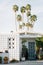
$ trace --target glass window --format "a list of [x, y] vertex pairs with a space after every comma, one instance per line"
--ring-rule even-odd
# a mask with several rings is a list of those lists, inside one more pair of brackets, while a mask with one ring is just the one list
[[11, 46], [8, 47], [11, 48]]
[[14, 47], [13, 46], [13, 48], [14, 48]]
[[5, 50], [5, 53], [8, 53], [8, 50]]
[[9, 42], [11, 39], [12, 38], [9, 38]]
[[13, 39], [14, 41], [14, 38]]
[[12, 43], [13, 45], [15, 44], [13, 43]]
[[11, 45], [10, 41], [9, 44], [10, 45]]

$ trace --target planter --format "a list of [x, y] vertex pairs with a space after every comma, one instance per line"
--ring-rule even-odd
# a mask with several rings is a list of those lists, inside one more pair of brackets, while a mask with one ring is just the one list
[[2, 63], [2, 57], [0, 57], [0, 63]]
[[4, 57], [4, 64], [7, 64], [8, 62], [8, 57]]
[[8, 62], [9, 61], [4, 61], [4, 64], [7, 64]]
[[21, 60], [24, 61], [25, 61], [25, 57], [22, 57]]

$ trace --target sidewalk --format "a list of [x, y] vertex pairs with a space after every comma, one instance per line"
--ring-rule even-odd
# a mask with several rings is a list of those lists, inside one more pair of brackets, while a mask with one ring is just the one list
[[37, 62], [43, 62], [43, 60], [28, 60], [26, 61], [20, 61], [20, 63], [23, 62], [34, 62], [32, 63]]
[[43, 62], [43, 60], [36, 60], [36, 62]]

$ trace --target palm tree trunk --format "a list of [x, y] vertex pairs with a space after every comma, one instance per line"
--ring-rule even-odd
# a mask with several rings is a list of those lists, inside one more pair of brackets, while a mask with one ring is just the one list
[[[29, 17], [27, 15], [27, 24], [29, 21]], [[29, 26], [27, 26], [28, 31], [29, 30]]]
[[22, 13], [22, 25], [24, 22], [24, 13]]
[[18, 23], [17, 25], [17, 29], [19, 32], [19, 29], [20, 21], [16, 22]]
[[15, 14], [15, 28], [17, 32], [17, 27], [16, 16], [16, 11]]

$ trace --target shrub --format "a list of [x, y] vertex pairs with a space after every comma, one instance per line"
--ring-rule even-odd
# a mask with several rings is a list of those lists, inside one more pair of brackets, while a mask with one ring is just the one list
[[11, 63], [18, 62], [18, 60], [14, 59], [13, 59], [9, 62]]
[[43, 54], [39, 55], [41, 54], [38, 55], [39, 60], [43, 60]]
[[22, 57], [25, 57], [26, 61], [28, 58], [28, 48], [24, 45], [22, 45]]
[[2, 63], [2, 57], [0, 57], [0, 63]]

